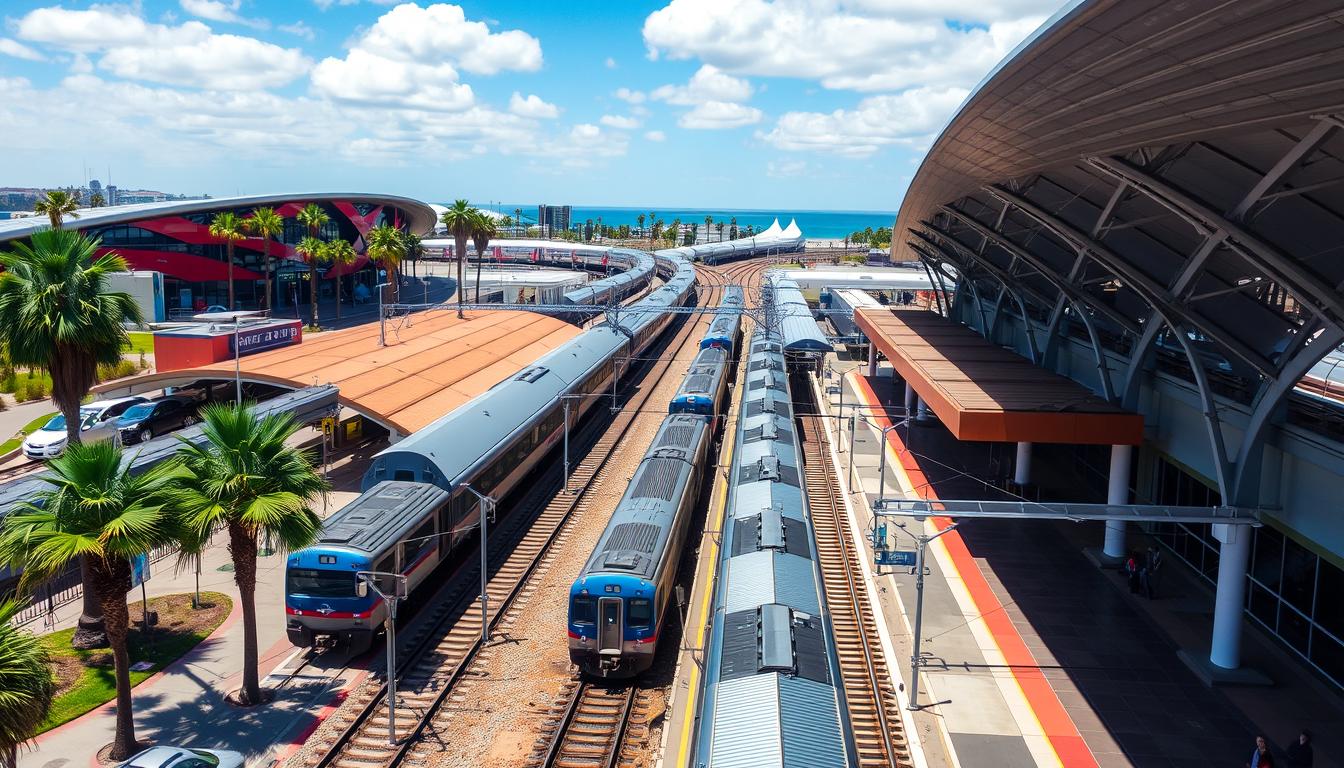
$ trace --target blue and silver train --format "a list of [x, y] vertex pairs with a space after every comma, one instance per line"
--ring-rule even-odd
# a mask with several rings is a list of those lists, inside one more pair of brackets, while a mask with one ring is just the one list
[[698, 722], [695, 765], [711, 768], [743, 765], [842, 768], [858, 765], [816, 553], [816, 545], [802, 479], [803, 469], [786, 374], [783, 344], [777, 335], [759, 332], [752, 337], [746, 384], [743, 388], [714, 599], [714, 616], [705, 659], [705, 687]]
[[669, 413], [694, 414], [713, 417], [722, 413], [729, 376], [730, 360], [728, 352], [721, 348], [712, 347], [699, 350], [669, 405]]
[[727, 350], [731, 357], [736, 351], [741, 339], [741, 312], [744, 308], [744, 290], [738, 286], [730, 286], [724, 289], [720, 304], [721, 308], [735, 309], [733, 314], [717, 314], [700, 344], [701, 349], [715, 347]]
[[[378, 564], [392, 553], [396, 571], [402, 571], [409, 539], [434, 541], [432, 554], [415, 553], [437, 563], [473, 536], [482, 509], [475, 492], [498, 500], [506, 497], [564, 435], [562, 396], [603, 392], [622, 374], [622, 362], [639, 356], [676, 317], [664, 309], [684, 305], [693, 290], [694, 266], [676, 257], [657, 257], [658, 267], [669, 275], [664, 285], [626, 310], [619, 330], [603, 322], [552, 351], [523, 371], [376, 455], [361, 482], [364, 494], [330, 519], [318, 544], [289, 555], [286, 588], [287, 633], [294, 644], [307, 647], [326, 635], [347, 641], [357, 650], [370, 642], [378, 625], [373, 612], [363, 616], [352, 601], [355, 593], [353, 573], [369, 561]], [[435, 487], [444, 493], [420, 507], [413, 521], [404, 520], [396, 505], [383, 498], [389, 488]], [[358, 515], [358, 526], [376, 531], [379, 545], [328, 539], [328, 533]], [[570, 419], [578, 420], [597, 398], [577, 398]]]
[[666, 417], [593, 552], [570, 591], [568, 638], [571, 660], [588, 674], [606, 677], [633, 677], [653, 665], [657, 636], [668, 611], [681, 553], [700, 491], [706, 459], [713, 443], [713, 423], [692, 415], [676, 414]]

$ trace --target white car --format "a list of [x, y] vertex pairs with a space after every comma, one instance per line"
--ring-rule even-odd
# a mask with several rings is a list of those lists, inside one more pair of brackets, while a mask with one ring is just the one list
[[[80, 407], [81, 441], [94, 442], [112, 438], [116, 435], [115, 420], [131, 406], [147, 401], [144, 397], [135, 396], [93, 402]], [[55, 458], [62, 454], [66, 446], [67, 438], [66, 421], [63, 414], [57, 414], [41, 427], [25, 437], [21, 447], [26, 457], [37, 460]]]
[[237, 752], [221, 750], [191, 749], [168, 746], [156, 746], [143, 751], [125, 762], [118, 764], [116, 768], [244, 768], [243, 755]]

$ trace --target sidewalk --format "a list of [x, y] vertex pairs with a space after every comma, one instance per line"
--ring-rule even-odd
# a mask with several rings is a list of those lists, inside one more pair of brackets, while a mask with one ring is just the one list
[[[1175, 656], [1176, 647], [1207, 644], [1212, 617], [1212, 595], [1170, 559], [1161, 597], [1152, 602], [1129, 595], [1117, 573], [1098, 570], [1081, 552], [1101, 539], [1100, 525], [970, 519], [929, 547], [931, 575], [925, 582], [923, 702], [940, 702], [926, 709], [938, 712], [961, 765], [1115, 765], [1170, 766], [1241, 765], [1258, 729], [1280, 750], [1304, 725], [1316, 732], [1316, 767], [1338, 765], [1344, 744], [1344, 718], [1339, 697], [1254, 629], [1246, 628], [1246, 658], [1277, 681], [1276, 688], [1205, 688]], [[1004, 494], [980, 481], [991, 465], [987, 444], [959, 443], [936, 422], [908, 430], [902, 426], [888, 433], [888, 472], [898, 463], [904, 490], [935, 498], [1004, 498]], [[903, 404], [890, 378], [867, 379], [856, 374], [845, 379], [846, 410], [856, 402]], [[855, 458], [869, 500], [876, 494], [876, 479], [864, 437], [877, 442], [878, 430], [860, 427]], [[900, 595], [900, 607], [913, 619], [913, 576], [880, 576], [878, 585]], [[912, 550], [911, 536], [899, 533], [893, 546]], [[1037, 473], [1051, 473], [1053, 468], [1038, 462]], [[892, 661], [908, 671], [909, 657]], [[1143, 546], [1136, 530], [1130, 546]], [[874, 418], [883, 427], [897, 419]], [[906, 451], [906, 439], [914, 440], [915, 451]]]
[[[203, 559], [199, 588], [226, 594], [234, 601], [233, 611], [223, 624], [196, 648], [132, 690], [138, 739], [176, 746], [229, 749], [244, 753], [247, 765], [264, 768], [283, 756], [315, 726], [320, 707], [352, 688], [365, 676], [364, 670], [346, 667], [343, 655], [323, 655], [304, 667], [306, 654], [290, 645], [285, 635], [283, 602], [284, 554], [259, 558], [256, 594], [261, 684], [276, 693], [274, 702], [245, 710], [226, 703], [223, 695], [240, 687], [243, 650], [243, 625], [232, 571], [220, 568], [230, 564], [226, 534], [218, 534]], [[96, 752], [113, 739], [115, 708], [111, 702], [38, 737], [34, 749], [20, 752], [19, 768], [79, 768], [96, 765]], [[145, 586], [150, 597], [192, 591], [195, 587], [195, 571], [174, 569], [175, 559], [169, 558], [158, 562]], [[331, 479], [336, 488], [325, 510], [330, 514], [354, 497], [361, 468], [346, 459], [332, 464]], [[74, 626], [81, 604], [77, 601], [58, 610], [55, 630]], [[139, 601], [139, 590], [134, 590], [128, 598]], [[325, 514], [320, 501], [315, 510]], [[35, 631], [43, 628], [40, 622], [33, 625]]]

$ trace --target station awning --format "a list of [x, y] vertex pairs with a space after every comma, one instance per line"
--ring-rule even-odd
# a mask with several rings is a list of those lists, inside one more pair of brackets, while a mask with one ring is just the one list
[[1079, 444], [1141, 444], [1144, 435], [1141, 415], [1120, 409], [1074, 381], [1033, 364], [1021, 356], [993, 344], [966, 327], [927, 310], [859, 308], [855, 313], [855, 323], [959, 441], [1029, 442]]

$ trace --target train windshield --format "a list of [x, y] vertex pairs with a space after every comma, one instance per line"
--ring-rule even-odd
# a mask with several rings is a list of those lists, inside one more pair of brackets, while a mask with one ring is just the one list
[[591, 596], [583, 595], [579, 595], [572, 598], [570, 616], [571, 622], [577, 624], [594, 624], [596, 621], [596, 602]]
[[647, 627], [651, 625], [653, 616], [651, 600], [640, 598], [633, 598], [628, 601], [627, 618], [627, 623], [632, 627]]
[[286, 577], [287, 593], [313, 597], [355, 597], [355, 577], [353, 573], [322, 569], [289, 568]]

